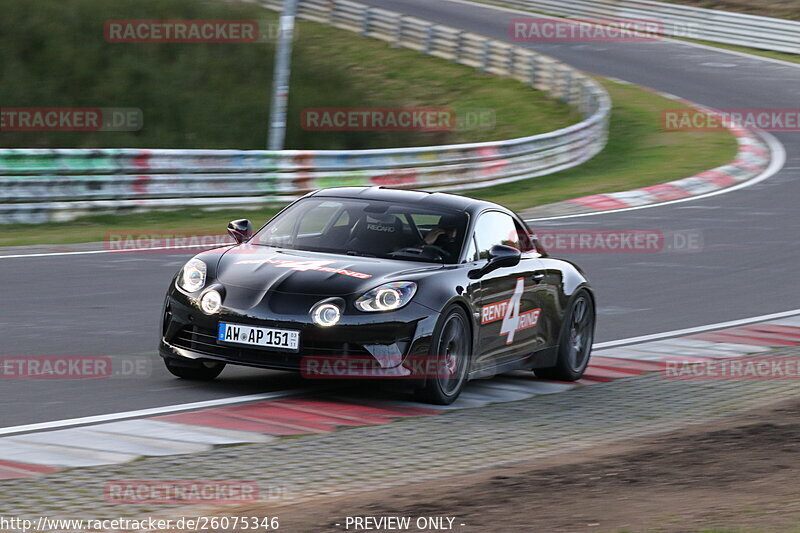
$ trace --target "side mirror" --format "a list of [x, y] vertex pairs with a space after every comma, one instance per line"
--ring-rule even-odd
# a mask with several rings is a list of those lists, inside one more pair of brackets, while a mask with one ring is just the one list
[[227, 229], [228, 234], [239, 244], [243, 243], [251, 238], [253, 234], [252, 223], [247, 219], [233, 220], [228, 224]]
[[497, 269], [502, 268], [513, 267], [519, 264], [521, 259], [521, 251], [511, 246], [501, 245], [494, 245], [489, 252], [488, 262], [481, 268], [473, 271], [469, 273], [469, 277], [473, 279], [477, 279]]

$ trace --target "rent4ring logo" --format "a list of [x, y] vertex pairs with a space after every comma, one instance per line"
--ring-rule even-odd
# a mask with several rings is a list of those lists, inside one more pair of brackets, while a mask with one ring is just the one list
[[516, 331], [518, 331], [536, 326], [538, 323], [541, 312], [540, 308], [527, 311], [520, 313], [521, 300], [523, 295], [525, 278], [518, 278], [516, 284], [514, 292], [509, 300], [505, 300], [492, 303], [482, 307], [481, 312], [481, 323], [484, 325], [503, 319], [500, 330], [500, 335], [507, 335], [506, 344], [513, 344]]
[[106, 131], [129, 132], [141, 130], [144, 124], [142, 109], [134, 108], [78, 108], [56, 107], [2, 107], [0, 111], [0, 132], [66, 131], [71, 132], [85, 132]]

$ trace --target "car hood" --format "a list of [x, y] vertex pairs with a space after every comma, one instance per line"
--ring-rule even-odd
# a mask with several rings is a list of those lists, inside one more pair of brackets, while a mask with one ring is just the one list
[[217, 266], [216, 279], [224, 285], [262, 291], [330, 296], [342, 296], [365, 291], [390, 281], [401, 281], [401, 277], [442, 269], [444, 265], [362, 257], [251, 246], [236, 246], [224, 252]]

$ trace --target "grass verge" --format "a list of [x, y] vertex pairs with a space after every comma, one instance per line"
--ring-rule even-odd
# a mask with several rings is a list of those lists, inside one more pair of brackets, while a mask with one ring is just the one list
[[622, 191], [688, 177], [732, 161], [737, 153], [737, 141], [728, 131], [699, 132], [667, 132], [661, 128], [661, 111], [668, 109], [682, 108], [682, 105], [652, 92], [630, 85], [621, 84], [605, 80], [603, 83], [614, 101], [609, 141], [606, 149], [592, 160], [576, 168], [530, 180], [470, 191], [469, 196], [497, 202], [517, 210], [593, 194]]
[[[104, 24], [110, 20], [256, 20], [264, 28], [276, 26], [276, 14], [259, 6], [234, 2], [198, 2], [194, 0], [36, 0], [5, 0], [0, 19], [0, 101], [4, 107], [141, 108], [145, 126], [137, 132], [108, 132], [0, 131], [0, 147], [47, 148], [156, 148], [263, 149], [266, 143], [274, 49], [273, 42], [239, 43], [108, 43], [104, 36]], [[294, 48], [286, 143], [288, 149], [359, 149], [485, 141], [536, 134], [561, 128], [581, 120], [574, 109], [514, 80], [496, 78], [436, 57], [424, 58], [415, 51], [391, 48], [389, 44], [317, 23], [299, 20]], [[485, 117], [481, 123], [459, 125], [445, 132], [321, 132], [304, 130], [300, 119], [305, 108], [370, 108], [448, 107], [460, 118]]]
[[[614, 102], [609, 143], [605, 151], [582, 166], [556, 174], [500, 186], [471, 191], [467, 195], [500, 203], [517, 210], [585, 195], [618, 191], [655, 184], [690, 176], [726, 163], [734, 158], [737, 148], [735, 138], [727, 131], [703, 132], [666, 132], [661, 129], [661, 110], [682, 107], [673, 101], [635, 86], [603, 81]], [[0, 234], [0, 246], [103, 241], [109, 233], [138, 232], [213, 234], [222, 233], [229, 220], [246, 217], [260, 225], [276, 212], [275, 207], [256, 210], [193, 211], [158, 212], [117, 216], [111, 215], [93, 216], [70, 222], [38, 225], [12, 225]]]

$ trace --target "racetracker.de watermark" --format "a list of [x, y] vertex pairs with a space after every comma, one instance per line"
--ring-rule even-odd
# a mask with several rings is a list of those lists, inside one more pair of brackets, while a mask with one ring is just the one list
[[78, 108], [56, 107], [2, 107], [0, 111], [0, 132], [23, 132], [46, 131], [81, 132], [113, 131], [118, 132], [130, 132], [142, 130], [144, 124], [143, 112], [140, 108]]
[[419, 108], [312, 108], [304, 109], [301, 114], [301, 127], [307, 131], [452, 131], [455, 127], [455, 111], [449, 108], [440, 107], [421, 107]]
[[693, 361], [666, 361], [662, 370], [662, 378], [676, 380], [701, 380], [705, 381], [732, 380], [793, 380], [800, 379], [800, 357], [747, 357], [745, 358]]
[[690, 37], [692, 29], [688, 24], [679, 28], [673, 25], [667, 27], [663, 21], [652, 19], [592, 19], [568, 20], [540, 17], [514, 18], [509, 24], [509, 35], [514, 42], [555, 42], [559, 43], [576, 42], [649, 42], [662, 40], [665, 34]]
[[106, 42], [115, 44], [128, 43], [141, 43], [189, 44], [210, 43], [230, 44], [241, 43], [274, 42], [281, 31], [278, 22], [252, 20], [192, 20], [118, 19], [105, 21], [104, 36]]
[[704, 244], [702, 232], [695, 230], [673, 231], [638, 229], [606, 230], [567, 229], [563, 230], [547, 230], [537, 231], [531, 234], [547, 252], [556, 254], [563, 253], [609, 253], [626, 254], [676, 252], [697, 252], [702, 251]]
[[384, 365], [381, 360], [369, 357], [348, 356], [311, 355], [302, 357], [300, 363], [300, 371], [302, 376], [308, 379], [405, 379], [440, 378], [450, 379], [456, 377], [457, 361], [455, 357], [420, 355], [412, 355], [405, 358], [401, 365], [398, 361]]
[[409, 131], [428, 132], [461, 131], [495, 127], [497, 117], [492, 109], [473, 109], [457, 110], [447, 107], [375, 108], [307, 108], [302, 111], [300, 119], [302, 129], [308, 131], [361, 131], [365, 132], [376, 131]]
[[116, 357], [104, 356], [47, 356], [43, 355], [33, 356], [0, 356], [0, 379], [96, 379], [119, 378], [149, 378], [152, 374], [152, 360], [144, 356], [120, 356]]
[[104, 499], [107, 503], [118, 504], [209, 504], [240, 504], [251, 503], [268, 499], [279, 499], [283, 497], [283, 489], [273, 488], [263, 495], [258, 483], [254, 481], [238, 480], [225, 481], [207, 480], [121, 480], [119, 481], [108, 481], [103, 484]]
[[756, 109], [726, 109], [707, 111], [690, 108], [664, 110], [661, 117], [662, 127], [665, 131], [688, 131], [705, 132], [725, 130], [735, 127], [741, 127], [772, 132], [800, 132], [800, 108], [790, 109], [770, 109], [766, 108]]
[[228, 234], [210, 234], [200, 231], [182, 231], [146, 232], [139, 230], [119, 230], [106, 233], [103, 242], [104, 250], [123, 253], [160, 253], [173, 254], [176, 250], [189, 253], [193, 251], [199, 252], [213, 248], [235, 244], [234, 239]]

